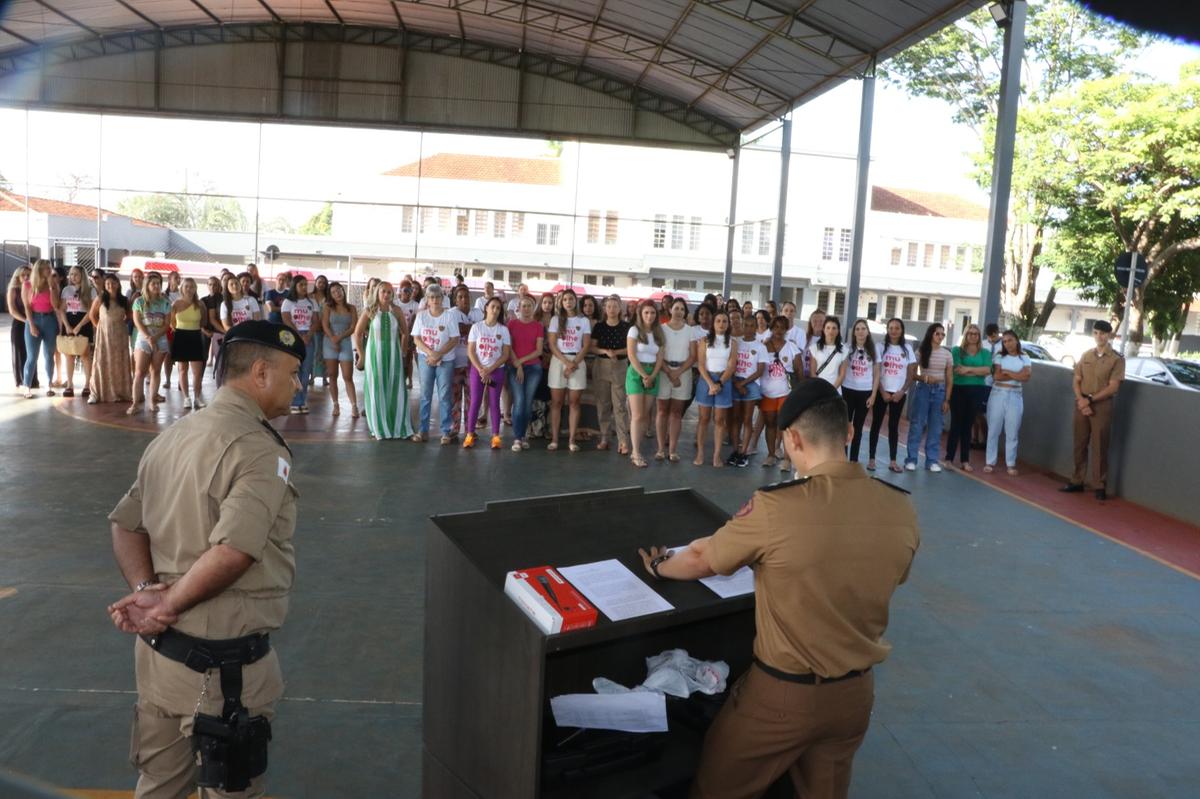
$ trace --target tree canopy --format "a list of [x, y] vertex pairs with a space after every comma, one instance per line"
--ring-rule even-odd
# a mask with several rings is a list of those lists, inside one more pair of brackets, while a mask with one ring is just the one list
[[176, 193], [157, 193], [131, 197], [118, 203], [118, 211], [123, 214], [177, 229], [216, 231], [243, 231], [249, 228], [244, 211], [236, 198]]

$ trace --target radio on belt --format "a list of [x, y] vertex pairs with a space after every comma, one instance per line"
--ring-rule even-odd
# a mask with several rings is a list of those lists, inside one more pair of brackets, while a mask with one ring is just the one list
[[597, 619], [597, 610], [567, 581], [554, 569], [548, 565], [507, 572], [504, 591], [544, 633], [552, 634], [595, 626]]

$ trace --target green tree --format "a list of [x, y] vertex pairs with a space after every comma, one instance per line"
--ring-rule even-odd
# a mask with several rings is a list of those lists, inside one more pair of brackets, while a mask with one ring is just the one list
[[123, 214], [177, 229], [217, 231], [244, 231], [249, 229], [245, 213], [237, 199], [229, 197], [220, 197], [175, 193], [159, 193], [132, 197], [118, 203], [118, 211]]
[[[1200, 252], [1200, 61], [1185, 67], [1177, 84], [1159, 84], [1124, 75], [1091, 82], [1047, 105], [1047, 122], [1061, 148], [1054, 179], [1058, 186], [1055, 225], [1057, 233], [1052, 262], [1066, 278], [1092, 296], [1111, 305], [1118, 316], [1129, 314], [1131, 343], [1140, 343], [1148, 320], [1156, 333], [1175, 334], [1180, 310], [1200, 287], [1196, 278], [1196, 254]], [[1147, 260], [1147, 277], [1129, 298], [1110, 272], [1116, 254], [1134, 250]]]
[[328, 236], [332, 234], [332, 230], [333, 208], [332, 203], [327, 202], [320, 211], [316, 213], [311, 217], [299, 228], [298, 233], [306, 235]]
[[[1054, 305], [1052, 299], [1038, 314], [1034, 294], [1052, 208], [1048, 196], [1054, 188], [1045, 181], [1044, 167], [1055, 159], [1052, 144], [1036, 136], [1045, 132], [1034, 111], [1037, 107], [1080, 81], [1113, 75], [1147, 41], [1137, 33], [1096, 16], [1070, 0], [1047, 0], [1029, 5], [1026, 33], [1026, 52], [1022, 67], [1022, 92], [1009, 210], [1014, 223], [1009, 225], [1002, 285], [1002, 308], [1009, 317], [1028, 325], [1043, 322]], [[946, 101], [954, 110], [954, 121], [969, 127], [980, 140], [974, 176], [981, 187], [990, 190], [991, 166], [1002, 59], [1002, 33], [983, 8], [896, 56], [880, 69], [882, 77], [913, 95]]]

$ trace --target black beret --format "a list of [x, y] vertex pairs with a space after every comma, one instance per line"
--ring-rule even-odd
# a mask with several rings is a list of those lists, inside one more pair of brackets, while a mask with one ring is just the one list
[[306, 346], [301, 337], [287, 325], [262, 320], [248, 320], [235, 325], [225, 334], [222, 347], [243, 342], [253, 343], [283, 351], [303, 362], [306, 356]]
[[808, 409], [822, 402], [841, 399], [837, 390], [828, 382], [820, 378], [803, 379], [789, 394], [779, 412], [778, 419], [778, 428], [782, 430], [787, 428], [795, 421]]
[[1097, 330], [1104, 333], [1112, 333], [1113, 329], [1109, 322], [1102, 320], [1098, 320], [1093, 325], [1093, 330]]

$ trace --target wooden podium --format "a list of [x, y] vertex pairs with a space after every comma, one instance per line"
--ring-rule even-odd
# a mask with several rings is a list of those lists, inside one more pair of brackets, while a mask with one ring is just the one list
[[[722, 599], [701, 583], [657, 582], [646, 576], [636, 548], [651, 545], [680, 545], [715, 531], [729, 518], [720, 508], [690, 489], [645, 493], [640, 487], [488, 503], [483, 511], [433, 516], [427, 546], [423, 715], [423, 795], [428, 799], [569, 797], [573, 799], [639, 797], [685, 780], [695, 772], [703, 732], [671, 721], [670, 732], [651, 734], [658, 752], [652, 762], [562, 785], [550, 785], [543, 771], [544, 756], [576, 731], [556, 727], [549, 713], [549, 698], [566, 693], [592, 693], [592, 678], [603, 676], [632, 687], [646, 678], [645, 658], [678, 647], [703, 660], [724, 660], [731, 666], [730, 685], [751, 663], [754, 629], [754, 596]], [[508, 571], [542, 565], [563, 567], [615, 558], [651, 584], [675, 610], [614, 623], [601, 616], [595, 628], [545, 636], [502, 591]]]

